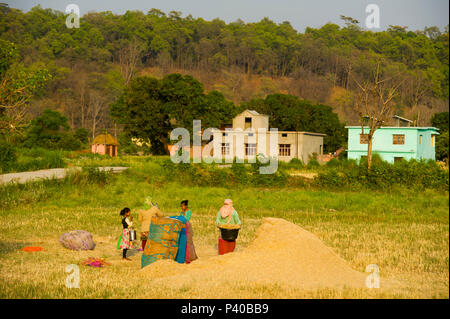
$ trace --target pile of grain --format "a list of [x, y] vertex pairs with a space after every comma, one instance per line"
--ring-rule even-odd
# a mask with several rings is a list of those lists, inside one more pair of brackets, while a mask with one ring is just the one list
[[228, 224], [221, 224], [223, 225], [219, 225], [218, 227], [224, 229], [240, 229], [240, 225]]
[[341, 258], [319, 240], [316, 236], [296, 225], [285, 220], [276, 218], [265, 218], [256, 233], [256, 238], [245, 250], [224, 255], [200, 258], [191, 264], [179, 264], [169, 260], [163, 260], [155, 263], [141, 270], [140, 274], [162, 284], [170, 282], [171, 287], [196, 286], [208, 289], [215, 289], [225, 284], [275, 284], [304, 289], [352, 287], [357, 288], [365, 287], [366, 274], [355, 271]]

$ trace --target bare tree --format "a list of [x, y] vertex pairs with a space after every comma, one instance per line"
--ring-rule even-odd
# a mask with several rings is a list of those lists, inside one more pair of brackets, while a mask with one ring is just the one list
[[106, 100], [105, 99], [100, 92], [95, 91], [91, 91], [89, 95], [89, 116], [91, 120], [91, 126], [92, 138], [95, 138], [96, 134], [96, 131], [99, 124], [101, 122], [103, 118], [103, 114], [106, 108], [107, 104]]
[[[358, 87], [359, 88], [355, 102], [355, 106], [361, 122], [363, 136], [365, 136], [368, 146], [368, 152], [367, 156], [368, 162], [368, 167], [370, 170], [372, 163], [372, 152], [373, 138], [375, 133], [382, 125], [387, 124], [392, 117], [393, 110], [392, 106], [394, 98], [397, 94], [398, 89], [402, 82], [394, 84], [392, 78], [381, 79], [380, 70], [380, 62], [378, 62], [373, 79], [368, 79], [361, 83], [355, 80]], [[364, 135], [364, 128], [367, 124], [369, 132]]]
[[141, 46], [136, 39], [134, 39], [119, 51], [118, 59], [120, 70], [125, 80], [125, 84], [128, 85], [135, 73], [138, 64], [142, 54], [142, 50]]

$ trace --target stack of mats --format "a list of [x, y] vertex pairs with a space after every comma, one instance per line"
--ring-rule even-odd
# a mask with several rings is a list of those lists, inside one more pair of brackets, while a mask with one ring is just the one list
[[145, 246], [141, 261], [141, 266], [143, 268], [152, 263], [162, 259], [170, 259], [174, 260], [178, 252], [179, 236], [181, 231], [185, 226], [182, 222], [172, 218], [152, 216], [148, 239]]
[[93, 240], [92, 234], [86, 231], [82, 230], [75, 230], [77, 231], [72, 231], [64, 234], [60, 236], [59, 241], [65, 248], [73, 250], [93, 250], [96, 245]]

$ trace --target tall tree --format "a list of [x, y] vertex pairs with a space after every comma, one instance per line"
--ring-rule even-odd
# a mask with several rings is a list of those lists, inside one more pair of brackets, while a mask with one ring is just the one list
[[[380, 68], [381, 62], [378, 62], [373, 77], [361, 83], [356, 80], [359, 90], [357, 97], [355, 106], [361, 121], [362, 134], [367, 136], [368, 152], [367, 156], [368, 162], [368, 169], [371, 169], [372, 161], [372, 152], [373, 138], [376, 131], [378, 129], [383, 125], [388, 124], [393, 114], [393, 100], [401, 83], [393, 83], [393, 79], [386, 78], [382, 79], [382, 74]], [[367, 124], [368, 130], [366, 135], [364, 129]]]
[[36, 66], [28, 68], [17, 62], [18, 52], [14, 43], [0, 39], [0, 130], [7, 138], [12, 134], [20, 132], [25, 126], [25, 107], [30, 101], [44, 86], [51, 76], [47, 69], [41, 68]]
[[168, 153], [169, 135], [171, 130], [176, 127], [183, 127], [192, 133], [193, 127], [193, 120], [201, 120], [203, 126], [207, 128], [212, 126], [217, 127], [221, 124], [229, 121], [235, 114], [235, 108], [233, 103], [226, 100], [222, 94], [215, 91], [205, 94], [203, 85], [191, 76], [183, 76], [179, 74], [171, 74], [160, 80], [146, 76], [133, 79], [122, 95], [111, 107], [111, 113], [117, 123], [122, 124], [126, 135], [150, 141], [152, 154], [164, 154]]

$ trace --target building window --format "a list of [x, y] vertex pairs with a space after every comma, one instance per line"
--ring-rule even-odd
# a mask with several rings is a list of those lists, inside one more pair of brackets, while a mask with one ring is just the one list
[[287, 133], [282, 133], [282, 137], [287, 137]]
[[396, 145], [401, 145], [405, 144], [405, 135], [403, 134], [393, 134], [393, 144]]
[[431, 146], [434, 147], [435, 145], [435, 135], [432, 135], [431, 138]]
[[228, 143], [222, 143], [221, 146], [221, 151], [222, 155], [229, 155], [230, 153], [230, 144]]
[[394, 157], [394, 162], [398, 162], [403, 160], [405, 158], [401, 157]]
[[368, 144], [368, 134], [360, 134], [360, 144]]
[[252, 126], [252, 118], [250, 117], [245, 117], [245, 129], [251, 128]]
[[256, 144], [247, 144], [246, 142], [245, 147], [245, 155], [248, 156], [252, 156], [256, 155]]
[[279, 156], [290, 156], [291, 152], [290, 153], [291, 145], [289, 144], [279, 144]]
[[249, 137], [253, 137], [254, 135], [254, 133], [249, 133], [248, 135]]
[[223, 133], [223, 136], [228, 136], [228, 133]]

